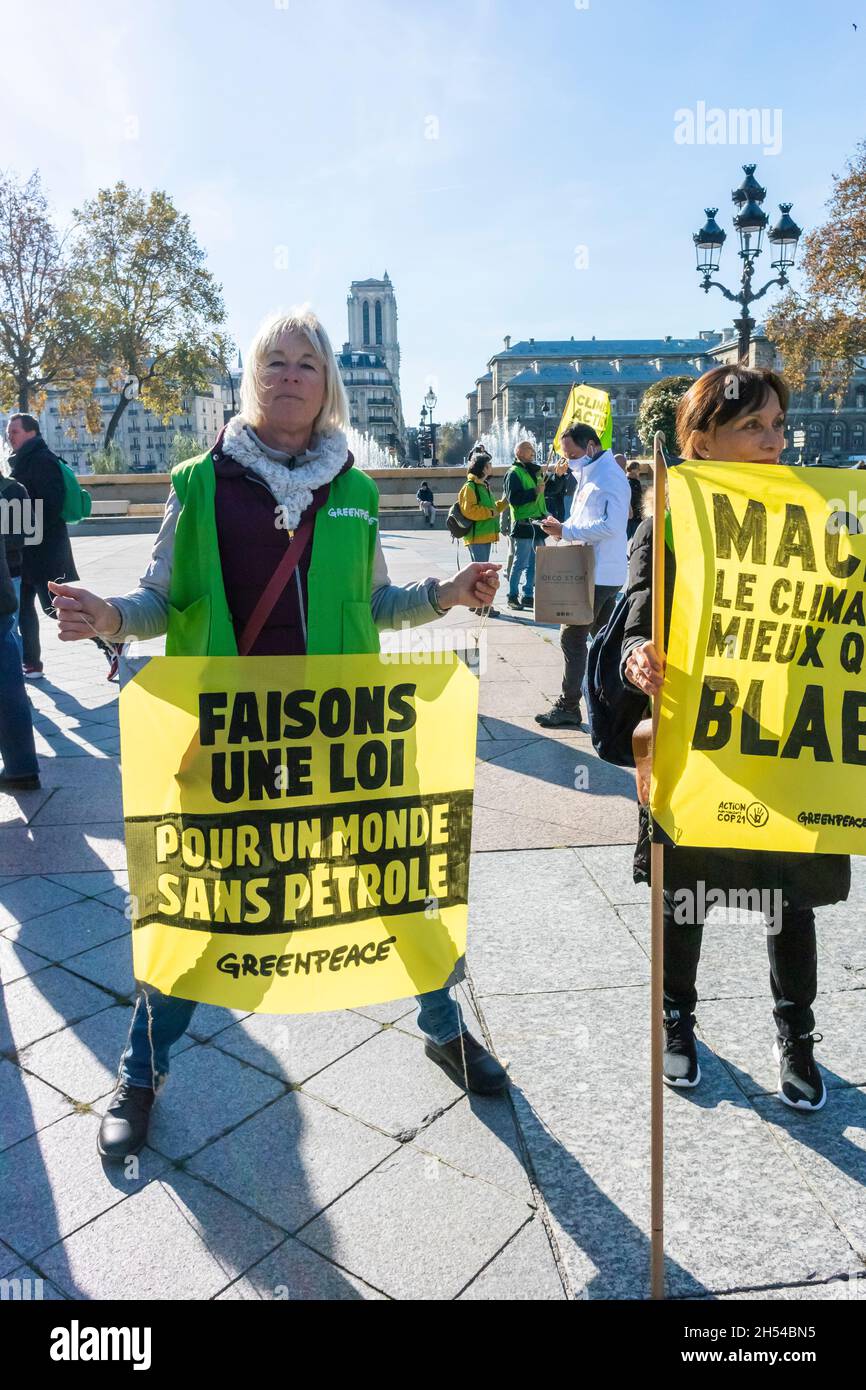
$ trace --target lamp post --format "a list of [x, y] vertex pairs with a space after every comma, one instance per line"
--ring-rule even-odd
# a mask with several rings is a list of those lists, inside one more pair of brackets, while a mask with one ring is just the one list
[[547, 457], [547, 425], [552, 411], [549, 402], [545, 400], [541, 411], [543, 422], [543, 451], [542, 464], [546, 463]]
[[733, 293], [711, 276], [718, 271], [721, 253], [727, 234], [715, 221], [717, 208], [705, 208], [707, 220], [701, 231], [692, 235], [696, 251], [698, 273], [703, 276], [701, 286], [707, 293], [711, 287], [719, 288], [728, 301], [740, 304], [741, 313], [734, 323], [739, 338], [739, 361], [747, 363], [751, 334], [756, 322], [749, 314], [749, 306], [764, 295], [772, 286], [784, 287], [788, 284], [787, 272], [793, 267], [801, 230], [790, 216], [791, 203], [779, 204], [781, 216], [767, 236], [777, 257], [770, 264], [780, 273], [757, 291], [751, 290], [756, 258], [761, 254], [763, 237], [769, 218], [761, 206], [766, 196], [766, 190], [760, 186], [754, 176], [756, 164], [743, 165], [745, 177], [740, 187], [732, 192], [732, 199], [738, 212], [733, 221], [740, 240], [740, 256], [743, 262], [740, 293]]
[[419, 441], [419, 462], [422, 467], [427, 466], [426, 457], [426, 428], [427, 412], [425, 406], [422, 405], [420, 416]]
[[434, 409], [437, 404], [437, 398], [431, 386], [424, 399], [430, 423], [431, 449], [431, 467], [436, 467], [435, 425], [433, 419], [433, 413]]

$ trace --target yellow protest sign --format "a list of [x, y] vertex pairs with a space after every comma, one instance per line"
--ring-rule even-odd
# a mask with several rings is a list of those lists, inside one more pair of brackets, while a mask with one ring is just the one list
[[559, 454], [562, 433], [573, 424], [582, 423], [590, 425], [598, 435], [602, 446], [606, 449], [611, 447], [613, 435], [613, 424], [610, 399], [607, 393], [598, 389], [583, 385], [576, 385], [571, 389], [553, 444], [553, 450]]
[[431, 991], [448, 982], [465, 953], [478, 682], [452, 652], [433, 663], [413, 664], [398, 655], [270, 658], [154, 658], [122, 692], [120, 704], [124, 811], [133, 913], [133, 950], [135, 977], [167, 994], [252, 1011], [292, 1013], [341, 1009]]
[[771, 465], [687, 462], [668, 470], [676, 577], [651, 795], [652, 813], [665, 832], [679, 845], [797, 852], [866, 853], [866, 539], [859, 520], [866, 514], [866, 483], [859, 473]]

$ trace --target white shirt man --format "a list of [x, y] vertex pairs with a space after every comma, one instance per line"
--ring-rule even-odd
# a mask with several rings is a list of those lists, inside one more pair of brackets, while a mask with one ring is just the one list
[[551, 709], [536, 716], [536, 722], [545, 727], [580, 727], [582, 722], [580, 701], [587, 656], [587, 638], [606, 624], [613, 609], [616, 595], [627, 578], [626, 536], [631, 500], [627, 479], [610, 451], [603, 449], [596, 433], [590, 426], [578, 424], [565, 431], [560, 446], [578, 480], [568, 517], [564, 524], [549, 516], [540, 524], [547, 534], [565, 542], [591, 544], [595, 553], [595, 589], [594, 622], [587, 626], [562, 626], [560, 639], [565, 663], [562, 692]]

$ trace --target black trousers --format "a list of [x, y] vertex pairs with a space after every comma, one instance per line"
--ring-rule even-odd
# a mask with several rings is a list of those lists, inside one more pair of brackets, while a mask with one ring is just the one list
[[47, 582], [33, 583], [22, 579], [20, 599], [19, 624], [23, 646], [23, 661], [25, 665], [40, 665], [41, 653], [39, 631], [39, 618], [36, 608], [37, 598], [45, 615], [53, 617], [53, 600], [47, 586]]
[[607, 624], [614, 607], [619, 586], [595, 586], [594, 621], [589, 625], [571, 625], [561, 627], [560, 642], [564, 660], [564, 669], [562, 689], [562, 702], [568, 709], [577, 709], [580, 705], [582, 688], [587, 662], [587, 637], [594, 634]]
[[[817, 950], [814, 911], [810, 908], [798, 909], [788, 907], [783, 911], [781, 930], [766, 937], [771, 991], [774, 1003], [774, 1015], [780, 1035], [790, 1037], [812, 1032], [815, 1022], [812, 1008], [817, 992]], [[687, 925], [674, 921], [674, 895], [664, 892], [664, 1005], [666, 1013], [674, 1009], [689, 1013], [693, 1012], [698, 998], [696, 980], [703, 935], [703, 925]]]

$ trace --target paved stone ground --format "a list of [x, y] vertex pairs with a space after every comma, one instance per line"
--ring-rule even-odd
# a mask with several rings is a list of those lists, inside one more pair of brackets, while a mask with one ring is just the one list
[[[116, 688], [106, 684], [103, 658], [88, 644], [63, 648], [45, 623], [47, 681], [32, 687], [45, 789], [0, 802], [0, 1103], [2, 1107], [0, 1277], [41, 1277], [52, 1298], [592, 1299], [646, 1297], [648, 1253], [648, 893], [630, 879], [634, 800], [631, 776], [597, 762], [585, 732], [554, 735], [539, 730], [532, 717], [559, 688], [557, 632], [511, 614], [488, 625], [481, 692], [467, 1007], [510, 1069], [514, 1085], [508, 1099], [471, 1100], [424, 1057], [411, 1001], [328, 1015], [275, 1019], [202, 1006], [180, 1047], [137, 1174], [103, 1168], [93, 1143], [129, 1023], [132, 981], [117, 756]], [[668, 1290], [675, 1298], [846, 1298], [866, 1294], [866, 1107], [864, 874], [857, 862], [851, 904], [820, 913], [820, 1051], [831, 1099], [817, 1117], [789, 1113], [773, 1095], [772, 1029], [762, 928], [718, 920], [706, 930], [699, 1014], [704, 1081], [694, 1094], [666, 1096]], [[104, 593], [123, 591], [142, 569], [151, 537], [97, 537], [76, 545], [82, 577]], [[395, 581], [451, 571], [456, 553], [444, 535], [412, 532], [383, 538]], [[447, 619], [457, 638], [473, 644], [473, 623]]]

